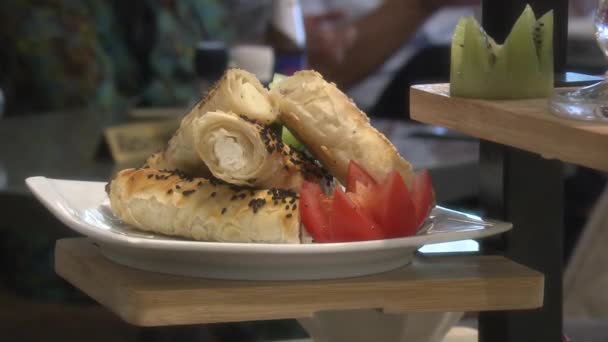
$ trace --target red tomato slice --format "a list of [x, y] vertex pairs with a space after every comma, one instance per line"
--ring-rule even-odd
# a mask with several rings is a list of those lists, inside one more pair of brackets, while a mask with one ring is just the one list
[[351, 160], [348, 167], [347, 173], [346, 192], [356, 192], [357, 183], [360, 183], [366, 186], [373, 186], [377, 185], [376, 180], [364, 169], [356, 162]]
[[412, 198], [416, 211], [416, 227], [418, 228], [428, 216], [434, 205], [434, 196], [432, 186], [432, 181], [429, 173], [427, 170], [423, 170], [415, 175], [412, 184]]
[[333, 196], [332, 211], [330, 217], [330, 224], [333, 232], [333, 236], [332, 240], [336, 242], [343, 242], [384, 239], [384, 233], [372, 219], [368, 216], [340, 189], [335, 189]]
[[331, 208], [331, 199], [324, 195], [319, 185], [315, 183], [304, 181], [300, 193], [300, 205], [299, 205], [302, 222], [304, 226], [316, 242], [330, 242], [332, 233], [330, 229], [330, 222], [329, 211]]
[[383, 182], [378, 185], [378, 190], [374, 197], [373, 216], [374, 220], [379, 224], [382, 229], [389, 238], [410, 236], [415, 234], [416, 230], [416, 210], [409, 191], [402, 177], [397, 171], [392, 171]]
[[367, 186], [357, 181], [354, 192], [347, 192], [346, 194], [349, 198], [367, 217], [372, 218], [373, 214], [372, 208], [374, 207], [374, 195], [377, 190], [376, 185], [371, 185]]

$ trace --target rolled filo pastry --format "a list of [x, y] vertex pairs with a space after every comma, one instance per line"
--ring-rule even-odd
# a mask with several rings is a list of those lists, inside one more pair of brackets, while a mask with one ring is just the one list
[[107, 188], [112, 210], [115, 215], [125, 222], [141, 230], [202, 241], [280, 243], [296, 244], [301, 242], [300, 222], [298, 206], [299, 200], [297, 193], [292, 191], [275, 189], [261, 190], [225, 184], [217, 179], [191, 178], [178, 172], [169, 172], [146, 168], [139, 169], [127, 169], [120, 171]]
[[300, 71], [274, 85], [270, 94], [278, 103], [282, 122], [338, 180], [345, 184], [349, 162], [354, 160], [366, 169], [379, 182], [390, 172], [394, 170], [398, 171], [408, 185], [411, 185], [413, 174], [412, 166], [400, 155], [395, 147], [386, 137], [371, 126], [369, 119], [335, 84], [325, 81], [319, 73], [312, 71]]
[[194, 147], [192, 125], [193, 121], [211, 111], [230, 111], [264, 124], [270, 124], [277, 119], [278, 111], [271, 99], [267, 90], [254, 75], [244, 70], [235, 68], [227, 70], [223, 76], [210, 90], [203, 100], [194, 106], [182, 120], [178, 129], [169, 142], [167, 147], [160, 156], [153, 156], [146, 161], [146, 165], [152, 168], [163, 169], [178, 169], [191, 175], [210, 176], [208, 170], [204, 164], [198, 157]]
[[228, 183], [259, 188], [283, 188], [295, 190], [299, 190], [303, 180], [316, 181], [329, 180], [333, 179], [314, 160], [307, 158], [300, 152], [283, 143], [280, 138], [271, 127], [231, 112], [215, 111], [206, 114], [194, 120], [192, 124], [194, 140], [194, 147], [199, 157], [206, 165], [214, 176]]

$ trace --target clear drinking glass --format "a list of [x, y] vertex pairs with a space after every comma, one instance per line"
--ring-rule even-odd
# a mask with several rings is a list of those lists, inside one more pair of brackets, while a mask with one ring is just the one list
[[[580, 120], [602, 122], [608, 123], [608, 80], [605, 80], [593, 85], [572, 90], [557, 90], [550, 100], [551, 111], [556, 115], [563, 117]], [[594, 17], [595, 37], [598, 44], [604, 54], [608, 59], [608, 0], [600, 0]]]

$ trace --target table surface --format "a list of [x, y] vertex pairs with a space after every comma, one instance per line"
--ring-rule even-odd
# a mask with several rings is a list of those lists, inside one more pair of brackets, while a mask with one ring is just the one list
[[[98, 154], [103, 145], [103, 129], [111, 123], [109, 119], [86, 112], [68, 113], [27, 116], [0, 120], [0, 192], [23, 194], [28, 193], [24, 183], [26, 177], [40, 175], [55, 178], [106, 181], [114, 170], [121, 168], [113, 163], [108, 154]], [[405, 157], [418, 169], [429, 169], [434, 179], [437, 196], [440, 201], [449, 201], [476, 194], [477, 189], [478, 155], [478, 142], [461, 136], [455, 136], [442, 129], [415, 124], [382, 120], [373, 120], [373, 124], [387, 135]], [[455, 177], [460, 182], [452, 182]]]
[[544, 278], [540, 273], [498, 256], [421, 257], [410, 266], [390, 272], [369, 276], [338, 280], [304, 281], [232, 281], [191, 278], [141, 271], [116, 264], [104, 258], [91, 241], [85, 238], [58, 240], [55, 253], [55, 267], [58, 274], [130, 323], [143, 326], [150, 326], [311, 317], [316, 312], [328, 310], [381, 309], [389, 313], [444, 311], [472, 311], [526, 309], [541, 307], [543, 300]]
[[54, 178], [89, 180], [103, 180], [108, 178], [112, 171], [114, 164], [108, 155], [97, 155], [102, 143], [103, 129], [108, 123], [100, 116], [83, 113], [67, 113], [61, 114], [31, 115], [20, 117], [0, 119], [0, 191], [4, 193], [21, 194], [28, 193], [24, 181], [28, 176], [42, 175]]
[[564, 119], [552, 115], [548, 110], [547, 99], [503, 100], [502, 101], [449, 97], [449, 84], [417, 85], [411, 88], [410, 97], [412, 118], [423, 123], [443, 126], [471, 136], [535, 153], [549, 159], [555, 159], [596, 169], [608, 171], [608, 159], [605, 154], [608, 149], [608, 125]]

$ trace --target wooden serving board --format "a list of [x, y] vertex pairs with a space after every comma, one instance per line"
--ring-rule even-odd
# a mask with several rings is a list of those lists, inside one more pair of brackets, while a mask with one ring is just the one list
[[502, 100], [488, 100], [451, 97], [449, 93], [449, 84], [414, 85], [410, 91], [410, 114], [412, 119], [429, 124], [442, 126], [482, 139], [514, 147], [541, 155], [546, 158], [560, 160], [601, 170], [608, 171], [608, 124], [591, 123], [560, 118], [549, 112], [548, 99]]
[[389, 313], [533, 309], [543, 305], [544, 276], [538, 272], [498, 256], [435, 257], [419, 258], [410, 266], [387, 273], [349, 279], [313, 281], [233, 281], [190, 278], [160, 274], [137, 270], [113, 263], [102, 256], [96, 246], [86, 238], [61, 239], [56, 244], [55, 266], [57, 273], [128, 322], [139, 326], [153, 326], [313, 317], [313, 313], [334, 310], [379, 309]]

